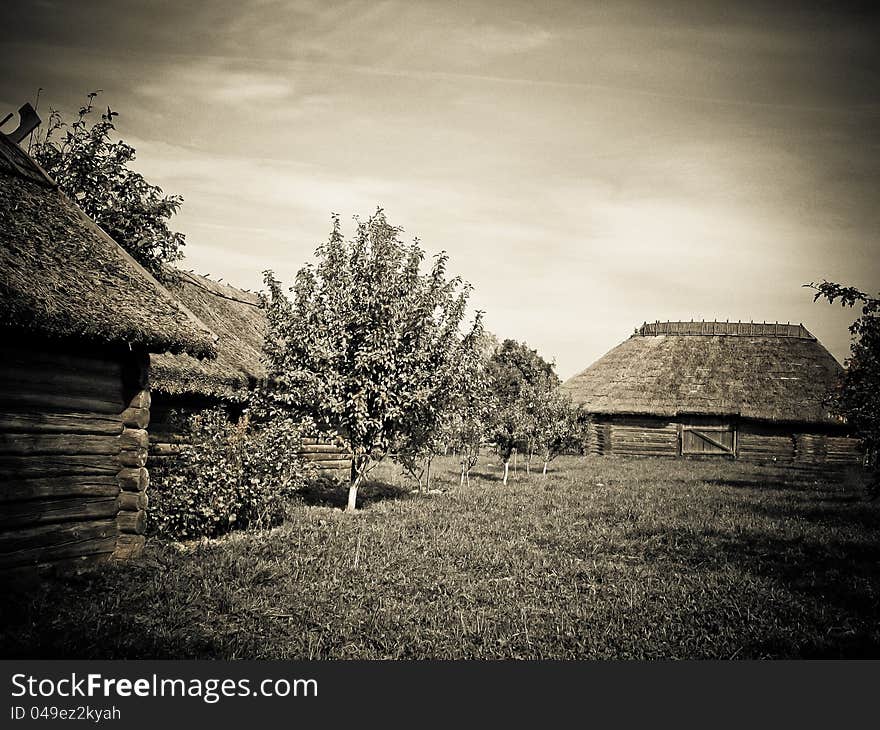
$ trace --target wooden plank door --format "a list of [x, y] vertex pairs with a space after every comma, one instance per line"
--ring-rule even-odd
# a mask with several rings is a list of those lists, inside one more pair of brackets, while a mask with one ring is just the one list
[[734, 457], [736, 449], [736, 435], [734, 427], [730, 424], [682, 424], [681, 431], [681, 455], [713, 455]]

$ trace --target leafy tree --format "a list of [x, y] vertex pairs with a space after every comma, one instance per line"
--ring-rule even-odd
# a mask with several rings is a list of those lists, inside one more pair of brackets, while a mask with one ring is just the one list
[[147, 182], [141, 174], [128, 167], [135, 158], [135, 149], [123, 141], [112, 141], [111, 134], [115, 129], [114, 119], [119, 114], [109, 108], [100, 115], [100, 121], [90, 122], [98, 92], [91, 92], [85, 105], [80, 108], [77, 119], [68, 125], [58, 111], [52, 109], [45, 134], [33, 147], [33, 156], [72, 199], [137, 261], [160, 279], [169, 276], [163, 265], [181, 259], [184, 235], [169, 228], [169, 220], [179, 209], [184, 199], [177, 195], [165, 196], [160, 188]]
[[357, 490], [370, 469], [404, 440], [416, 448], [434, 438], [450, 403], [462, 387], [457, 367], [469, 358], [481, 331], [481, 313], [477, 313], [467, 332], [461, 333], [470, 287], [458, 277], [446, 279], [447, 254], [437, 254], [428, 274], [421, 271], [425, 255], [417, 240], [407, 245], [400, 240], [401, 229], [388, 223], [381, 209], [365, 221], [358, 219], [355, 237], [347, 242], [343, 237], [338, 216], [334, 216], [329, 241], [316, 249], [317, 262], [300, 269], [288, 300], [271, 271], [266, 271], [268, 329], [266, 353], [276, 401], [313, 420], [317, 427], [337, 435], [354, 456], [347, 508], [355, 509]]
[[[826, 281], [819, 284], [807, 285], [816, 290], [814, 301], [823, 298], [832, 303], [839, 301], [842, 306], [854, 307], [861, 303], [861, 314], [849, 328], [852, 338], [850, 355], [846, 362], [846, 369], [839, 390], [833, 395], [833, 406], [860, 438], [865, 451], [867, 464], [877, 471], [880, 466], [880, 295], [873, 297], [858, 289]], [[880, 492], [880, 483], [876, 479], [872, 490], [875, 496]]]
[[560, 454], [581, 449], [585, 438], [585, 422], [580, 409], [573, 404], [570, 397], [557, 387], [552, 390], [542, 402], [542, 406], [538, 415], [536, 440], [542, 456], [543, 462], [542, 474], [546, 476], [548, 464]]
[[489, 431], [504, 465], [503, 484], [508, 482], [510, 459], [517, 445], [533, 443], [537, 427], [539, 404], [559, 381], [555, 373], [553, 364], [547, 362], [533, 349], [522, 343], [507, 338], [493, 354], [488, 362], [487, 371], [495, 403], [489, 426]]

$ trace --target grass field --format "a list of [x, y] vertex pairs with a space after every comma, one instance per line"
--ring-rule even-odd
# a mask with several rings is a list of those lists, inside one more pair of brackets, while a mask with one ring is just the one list
[[451, 458], [438, 465], [436, 485], [443, 493], [416, 496], [391, 464], [373, 473], [381, 482], [364, 489], [364, 509], [354, 516], [337, 510], [345, 494], [316, 491], [292, 508], [290, 522], [274, 530], [187, 544], [151, 542], [144, 560], [106, 568], [4, 598], [0, 640], [6, 657], [177, 658], [715, 658], [880, 656], [880, 504], [865, 501], [856, 475], [825, 481], [736, 463], [570, 458], [555, 461], [546, 480], [520, 472], [508, 488], [499, 483], [499, 469], [484, 458], [469, 488], [460, 488]]

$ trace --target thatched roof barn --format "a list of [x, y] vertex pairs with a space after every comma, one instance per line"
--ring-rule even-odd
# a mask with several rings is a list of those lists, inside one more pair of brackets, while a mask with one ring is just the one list
[[149, 416], [148, 353], [168, 350], [199, 358], [214, 355], [214, 334], [64, 195], [46, 173], [14, 143], [0, 133], [0, 326], [3, 332], [0, 389], [0, 567], [24, 566], [62, 561], [126, 556], [138, 551], [143, 542], [148, 475], [145, 466]]
[[831, 413], [827, 402], [842, 372], [840, 364], [803, 325], [731, 322], [657, 322], [643, 325], [632, 336], [562, 386], [591, 417], [590, 450], [597, 454], [676, 455], [722, 456], [773, 461], [846, 461], [858, 459], [855, 440], [847, 438], [845, 424]]
[[[185, 354], [151, 354], [152, 425], [150, 433], [152, 457], [158, 458], [174, 455], [186, 437], [180, 428], [184, 417], [210, 407], [222, 404], [235, 416], [246, 403], [249, 392], [260, 382], [266, 380], [266, 368], [262, 358], [262, 350], [267, 324], [260, 297], [256, 294], [188, 272], [175, 272], [176, 283], [169, 288], [173, 294], [217, 335], [217, 357], [211, 360], [201, 360]], [[325, 472], [344, 474], [350, 467], [350, 460], [337, 448], [325, 440], [314, 437], [304, 443], [303, 454]]]
[[173, 294], [218, 336], [217, 357], [210, 360], [198, 359], [186, 354], [156, 354], [151, 357], [151, 386], [154, 392], [172, 396], [192, 395], [226, 401], [242, 401], [256, 382], [265, 379], [266, 370], [262, 360], [262, 347], [266, 329], [265, 315], [258, 295], [187, 272], [176, 272], [177, 282], [169, 287]]

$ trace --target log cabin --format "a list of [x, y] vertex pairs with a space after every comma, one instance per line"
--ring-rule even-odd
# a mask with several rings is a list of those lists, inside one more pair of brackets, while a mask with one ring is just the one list
[[587, 450], [597, 455], [721, 458], [788, 464], [844, 464], [860, 462], [859, 441], [851, 437], [843, 420], [831, 412], [828, 400], [843, 373], [841, 365], [802, 324], [714, 322], [646, 322], [628, 339], [561, 386], [589, 416]]
[[150, 416], [149, 353], [169, 351], [200, 359], [215, 355], [214, 335], [79, 208], [15, 142], [0, 133], [0, 327], [3, 333], [0, 361], [0, 569], [32, 572], [32, 568], [136, 556], [143, 546], [149, 476], [145, 467]]
[[[175, 284], [169, 286], [174, 295], [218, 336], [216, 359], [199, 359], [184, 353], [159, 353], [151, 355], [152, 425], [150, 431], [150, 459], [157, 460], [175, 456], [186, 439], [183, 423], [186, 417], [207, 408], [223, 406], [234, 419], [240, 415], [253, 388], [267, 379], [262, 350], [267, 326], [265, 312], [259, 295], [191, 272], [178, 271], [174, 275]], [[352, 460], [329, 439], [314, 434], [303, 440], [302, 456], [314, 464], [323, 475], [336, 478], [348, 477]]]

